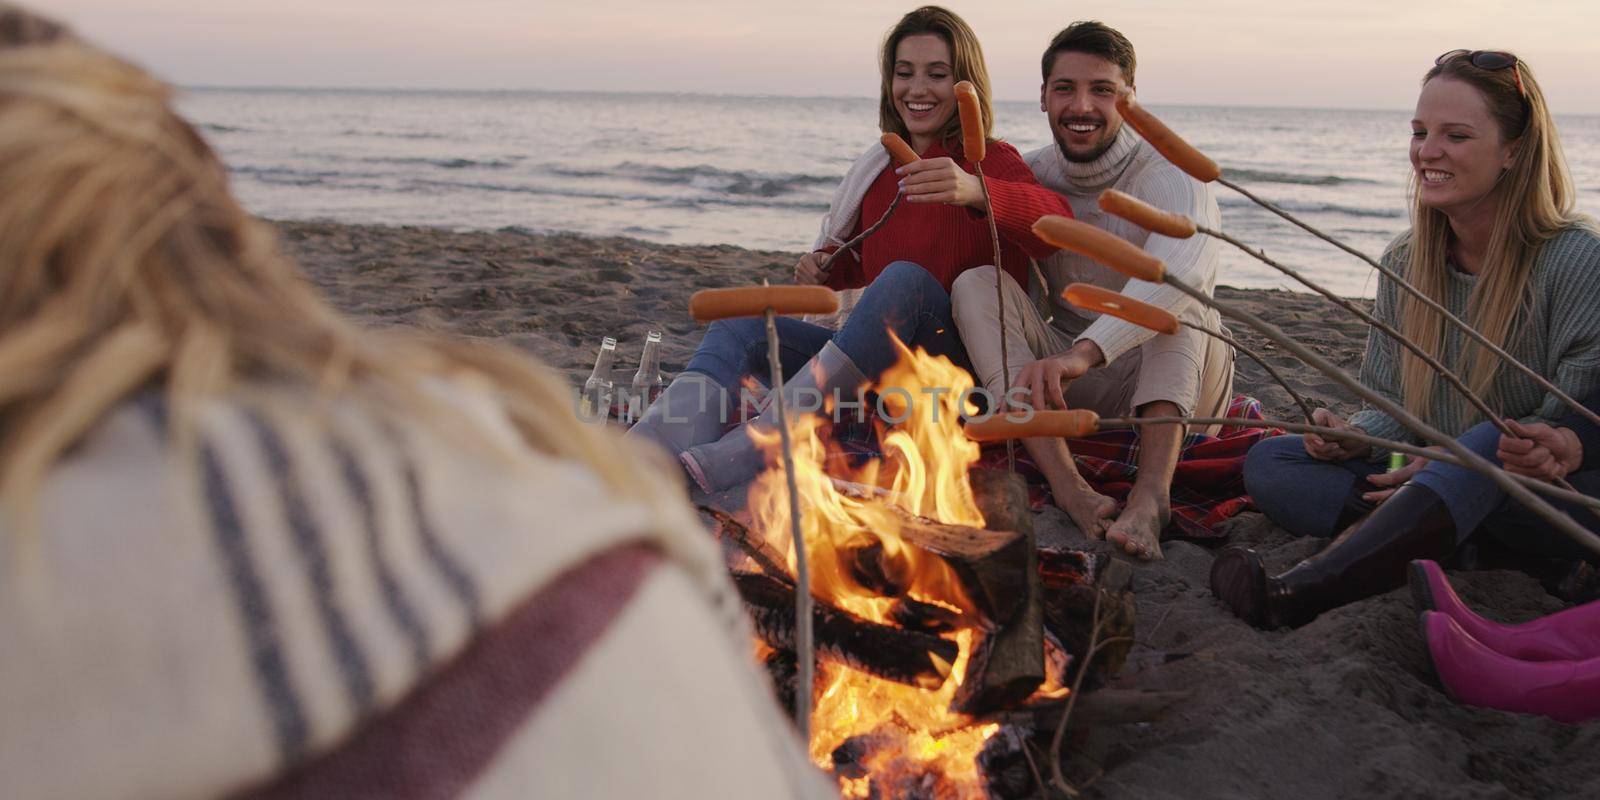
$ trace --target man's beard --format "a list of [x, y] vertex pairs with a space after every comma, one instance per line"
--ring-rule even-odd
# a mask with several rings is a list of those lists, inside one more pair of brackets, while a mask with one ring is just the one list
[[1057, 145], [1058, 150], [1067, 161], [1075, 163], [1089, 163], [1097, 160], [1107, 152], [1115, 142], [1121, 128], [1104, 133], [1109, 129], [1102, 127], [1103, 141], [1091, 151], [1085, 154], [1080, 154], [1070, 151], [1066, 142], [1060, 132], [1060, 128], [1065, 128], [1068, 124], [1081, 123], [1106, 125], [1104, 120], [1095, 118], [1073, 118], [1060, 125], [1052, 127], [1052, 133]]

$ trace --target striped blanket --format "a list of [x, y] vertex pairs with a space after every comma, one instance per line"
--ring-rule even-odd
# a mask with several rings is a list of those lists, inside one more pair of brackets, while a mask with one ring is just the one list
[[687, 505], [620, 498], [583, 465], [528, 451], [489, 398], [454, 386], [439, 392], [462, 425], [406, 426], [399, 411], [377, 418], [370, 403], [313, 408], [303, 399], [275, 397], [201, 409], [191, 458], [178, 457], [161, 403], [148, 398], [115, 411], [54, 470], [41, 496], [37, 533], [0, 532], [0, 797], [488, 797], [823, 797], [836, 793], [814, 768], [752, 663], [746, 624], [717, 552]]

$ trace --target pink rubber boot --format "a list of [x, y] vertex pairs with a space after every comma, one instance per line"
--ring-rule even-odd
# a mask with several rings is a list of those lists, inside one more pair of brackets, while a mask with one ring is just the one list
[[1466, 633], [1451, 617], [1439, 612], [1428, 611], [1422, 614], [1421, 626], [1435, 670], [1447, 694], [1461, 704], [1513, 712], [1540, 715], [1568, 724], [1576, 724], [1600, 718], [1600, 658], [1577, 661], [1524, 661], [1495, 652]]
[[1443, 570], [1432, 560], [1415, 560], [1409, 564], [1410, 588], [1419, 611], [1435, 611], [1448, 616], [1467, 634], [1492, 650], [1511, 657], [1528, 661], [1579, 661], [1600, 656], [1600, 602], [1588, 603], [1518, 625], [1508, 625], [1487, 620], [1467, 608], [1450, 586]]

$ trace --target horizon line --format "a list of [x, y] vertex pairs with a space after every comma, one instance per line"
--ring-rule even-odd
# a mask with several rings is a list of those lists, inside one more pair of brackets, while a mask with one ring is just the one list
[[[368, 86], [309, 86], [258, 84], [187, 84], [173, 82], [180, 91], [254, 91], [355, 93], [360, 92], [428, 93], [451, 92], [485, 94], [504, 94], [527, 93], [580, 95], [591, 94], [629, 96], [660, 95], [762, 100], [876, 100], [876, 96], [858, 95], [758, 94], [738, 92], [716, 92], [685, 90], [632, 91], [599, 89], [552, 89], [536, 87]], [[1341, 111], [1404, 112], [1410, 109], [1364, 106], [1341, 106], [1287, 105], [1241, 102], [1181, 103], [1150, 100], [1148, 105], [1178, 108], [1232, 108]], [[1036, 98], [994, 98], [998, 103], [1034, 103]], [[1597, 116], [1600, 112], [1573, 112], [1561, 116]]]
[[[308, 86], [261, 84], [186, 84], [173, 81], [172, 85], [182, 91], [248, 91], [440, 93], [447, 92], [486, 94], [539, 94], [644, 96], [657, 95], [762, 100], [876, 100], [875, 96], [859, 95], [760, 94], [737, 92], [716, 92], [685, 90], [634, 91], [599, 89], [553, 89], [536, 87], [382, 86]], [[1406, 113], [1410, 108], [1343, 105], [1299, 105], [1241, 102], [1171, 102], [1159, 100], [1146, 100], [1147, 104], [1158, 107], [1181, 108], [1230, 108], [1272, 110], [1348, 111]], [[1600, 117], [1600, 110], [1551, 112], [1558, 117]], [[996, 103], [1035, 103], [1036, 98], [995, 98]]]

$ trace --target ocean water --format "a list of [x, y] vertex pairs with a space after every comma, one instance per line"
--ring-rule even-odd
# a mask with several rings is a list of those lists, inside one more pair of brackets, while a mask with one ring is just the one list
[[[834, 186], [856, 156], [877, 139], [875, 99], [799, 98], [599, 93], [190, 89], [179, 104], [226, 159], [237, 192], [252, 211], [269, 218], [594, 234], [630, 236], [661, 243], [725, 243], [757, 248], [803, 250], [811, 245]], [[1405, 226], [1409, 112], [1152, 105], [1168, 124], [1215, 159], [1235, 182], [1374, 257]], [[1371, 296], [1377, 285], [1371, 268], [1289, 225], [1226, 188], [1218, 187], [1224, 230], [1345, 295]], [[1558, 120], [1583, 210], [1600, 215], [1600, 116], [1572, 116]], [[1045, 119], [1033, 102], [998, 102], [996, 133], [1025, 152], [1050, 141]], [[1225, 248], [1221, 282], [1239, 287], [1304, 289], [1233, 248]]]

